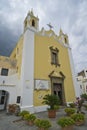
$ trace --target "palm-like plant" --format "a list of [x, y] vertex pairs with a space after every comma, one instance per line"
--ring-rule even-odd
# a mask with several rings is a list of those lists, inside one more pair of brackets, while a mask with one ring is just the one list
[[43, 101], [42, 103], [47, 105], [50, 106], [50, 109], [55, 109], [55, 105], [59, 105], [60, 104], [60, 100], [58, 96], [54, 95], [50, 95], [48, 94], [44, 96]]

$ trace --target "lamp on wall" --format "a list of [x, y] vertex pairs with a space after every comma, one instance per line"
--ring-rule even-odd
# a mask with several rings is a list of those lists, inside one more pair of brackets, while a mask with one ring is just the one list
[[3, 80], [3, 84], [5, 84], [5, 80]]

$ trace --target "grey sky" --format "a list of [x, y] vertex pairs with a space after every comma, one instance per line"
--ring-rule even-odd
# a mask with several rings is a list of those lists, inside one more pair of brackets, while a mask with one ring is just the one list
[[77, 72], [85, 68], [87, 68], [87, 59], [85, 58], [87, 54], [86, 47], [87, 49], [87, 0], [0, 0], [0, 55], [9, 55], [17, 42], [18, 39], [21, 34], [22, 34], [23, 30], [23, 22], [27, 14], [27, 12], [33, 8], [34, 13], [36, 16], [38, 15], [40, 22], [39, 20], [40, 30], [42, 26], [46, 28], [44, 29], [48, 29], [47, 25], [49, 22], [53, 25], [54, 29], [54, 30], [58, 35], [60, 27], [62, 28], [63, 32], [68, 34], [69, 38], [70, 45], [72, 49], [73, 58], [74, 60], [75, 68]]

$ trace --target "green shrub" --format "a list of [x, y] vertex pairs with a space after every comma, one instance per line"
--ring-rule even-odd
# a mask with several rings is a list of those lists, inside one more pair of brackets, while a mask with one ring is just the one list
[[69, 105], [71, 108], [75, 108], [76, 107], [75, 103], [69, 103]]
[[57, 110], [61, 107], [58, 105], [54, 105], [54, 109]]
[[75, 124], [74, 120], [69, 117], [64, 117], [60, 118], [57, 122], [57, 124], [61, 126], [62, 127], [70, 126], [71, 125]]
[[67, 115], [71, 115], [75, 113], [76, 110], [73, 108], [65, 108], [65, 113], [66, 111]]
[[30, 113], [26, 114], [24, 116], [25, 121], [26, 119], [27, 121], [30, 115]]
[[37, 117], [33, 114], [27, 114], [23, 117], [28, 121], [34, 121], [36, 118]]
[[29, 114], [29, 111], [24, 110], [20, 112], [19, 115], [20, 117], [21, 115], [24, 119], [24, 115]]
[[79, 113], [74, 113], [76, 114], [71, 115], [71, 118], [75, 121], [81, 121], [85, 120], [85, 118], [83, 114]]
[[35, 123], [35, 125], [39, 128], [45, 128], [45, 130], [46, 130], [51, 127], [51, 122], [50, 124], [49, 120], [41, 119], [36, 119], [34, 123]]
[[87, 100], [87, 94], [85, 94], [87, 93], [83, 94], [82, 93], [81, 98], [85, 98], [83, 99]]

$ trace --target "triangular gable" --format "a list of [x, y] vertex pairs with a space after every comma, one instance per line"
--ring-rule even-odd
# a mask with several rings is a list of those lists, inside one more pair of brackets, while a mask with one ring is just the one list
[[65, 76], [60, 70], [60, 72], [54, 71], [53, 71], [49, 74], [49, 77], [54, 77], [63, 78], [64, 80]]

